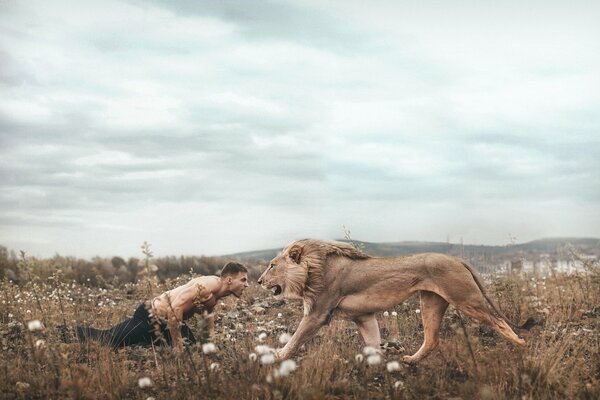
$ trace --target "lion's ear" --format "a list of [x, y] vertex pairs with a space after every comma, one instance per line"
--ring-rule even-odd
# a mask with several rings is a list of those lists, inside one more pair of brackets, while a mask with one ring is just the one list
[[301, 262], [300, 261], [301, 256], [302, 252], [302, 248], [298, 245], [294, 245], [289, 251], [289, 256], [297, 263]]

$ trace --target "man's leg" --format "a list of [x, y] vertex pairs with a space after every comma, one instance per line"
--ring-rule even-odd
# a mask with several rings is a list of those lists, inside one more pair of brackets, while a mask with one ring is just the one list
[[130, 318], [107, 330], [96, 329], [91, 327], [76, 327], [76, 334], [79, 341], [83, 343], [90, 339], [98, 341], [104, 345], [109, 345], [114, 348], [138, 344], [145, 345], [149, 345], [152, 340], [151, 328], [148, 322]]
[[84, 342], [89, 339], [96, 340], [105, 345], [109, 345], [114, 348], [138, 344], [145, 345], [149, 345], [152, 341], [153, 337], [152, 332], [152, 328], [147, 317], [148, 313], [144, 305], [140, 305], [136, 310], [133, 318], [127, 319], [113, 327], [106, 330], [97, 329], [89, 327], [76, 327], [76, 334], [79, 341]]

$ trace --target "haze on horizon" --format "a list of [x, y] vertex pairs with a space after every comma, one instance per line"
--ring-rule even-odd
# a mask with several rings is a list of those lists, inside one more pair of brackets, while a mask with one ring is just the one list
[[72, 1], [0, 1], [0, 245], [34, 255], [139, 256], [141, 242], [149, 240], [156, 255], [223, 254], [278, 247], [299, 238], [341, 238], [345, 224], [355, 239], [373, 242], [414, 240], [459, 242], [461, 236], [465, 244], [506, 244], [510, 233], [519, 242], [554, 236], [600, 237], [600, 55], [598, 51], [600, 2], [430, 2], [290, 1], [271, 2], [167, 0]]

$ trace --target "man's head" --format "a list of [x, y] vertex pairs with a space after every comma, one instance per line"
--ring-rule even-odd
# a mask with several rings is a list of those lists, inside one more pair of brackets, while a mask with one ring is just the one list
[[228, 262], [223, 268], [221, 272], [221, 279], [227, 287], [229, 292], [231, 292], [234, 296], [239, 297], [241, 296], [245, 288], [249, 286], [248, 282], [247, 273], [247, 269], [241, 264], [234, 262]]

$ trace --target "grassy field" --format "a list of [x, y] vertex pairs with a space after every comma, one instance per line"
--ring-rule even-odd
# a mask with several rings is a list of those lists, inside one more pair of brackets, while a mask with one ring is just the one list
[[[175, 354], [168, 348], [131, 348], [114, 351], [96, 344], [61, 343], [57, 334], [56, 325], [92, 324], [96, 327], [108, 327], [131, 315], [141, 301], [188, 280], [190, 275], [174, 281], [161, 282], [149, 276], [137, 284], [127, 284], [105, 289], [68, 281], [56, 272], [39, 279], [35, 273], [35, 260], [29, 264], [32, 275], [28, 281], [17, 285], [6, 280], [0, 285], [0, 336], [2, 351], [0, 362], [0, 398], [19, 398], [146, 399], [150, 398], [337, 399], [347, 398], [532, 399], [600, 398], [600, 277], [596, 267], [577, 275], [559, 275], [543, 279], [530, 276], [499, 277], [487, 282], [488, 291], [512, 320], [524, 320], [526, 316], [534, 315], [540, 323], [525, 335], [528, 347], [519, 350], [485, 327], [449, 308], [443, 325], [441, 346], [428, 358], [415, 366], [388, 364], [416, 351], [423, 340], [417, 296], [378, 317], [383, 339], [388, 342], [381, 361], [361, 355], [362, 345], [354, 324], [335, 320], [327, 327], [294, 358], [295, 364], [261, 363], [258, 345], [279, 347], [282, 334], [293, 332], [301, 317], [302, 305], [294, 301], [277, 301], [254, 283], [240, 299], [228, 298], [217, 308], [216, 334], [211, 340], [216, 346], [216, 352], [205, 354], [201, 344], [194, 345], [181, 354]], [[189, 323], [198, 338], [203, 331], [203, 321], [197, 318]], [[41, 326], [29, 322], [39, 320]]]

